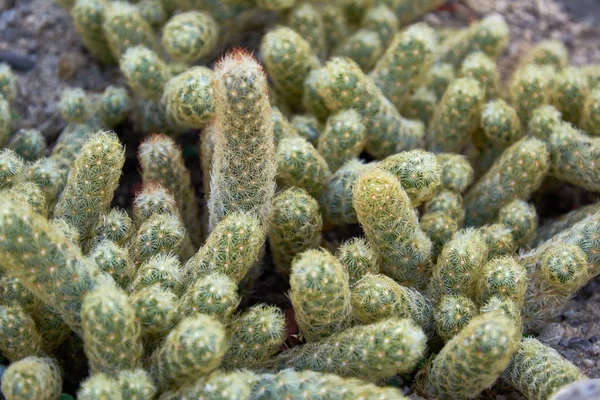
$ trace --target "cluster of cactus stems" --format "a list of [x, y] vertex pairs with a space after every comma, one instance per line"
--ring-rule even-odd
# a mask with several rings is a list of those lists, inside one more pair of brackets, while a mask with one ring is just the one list
[[[532, 336], [557, 315], [580, 288], [600, 273], [600, 203], [584, 206], [552, 220], [543, 219], [530, 199], [545, 182], [566, 182], [591, 192], [600, 192], [600, 66], [570, 67], [568, 49], [556, 39], [538, 42], [518, 64], [505, 85], [496, 62], [507, 48], [510, 32], [501, 15], [489, 15], [463, 29], [434, 28], [417, 19], [444, 2], [407, 0], [320, 2], [285, 0], [137, 1], [61, 0], [81, 37], [81, 43], [100, 63], [120, 69], [127, 87], [110, 86], [97, 95], [79, 88], [65, 88], [56, 108], [67, 124], [53, 147], [38, 129], [13, 129], [17, 77], [7, 65], [0, 64], [0, 280], [0, 351], [12, 362], [2, 376], [1, 389], [5, 399], [57, 399], [72, 367], [62, 361], [62, 352], [75, 338], [90, 372], [76, 393], [79, 399], [403, 399], [408, 393], [384, 384], [400, 373], [413, 392], [429, 398], [468, 400], [501, 380], [530, 399], [549, 399], [558, 388], [585, 377], [581, 369]], [[137, 150], [141, 183], [129, 211], [114, 206], [113, 198], [123, 172], [126, 150], [117, 133], [128, 119], [142, 136]], [[288, 285], [289, 310], [248, 298], [263, 273], [275, 273]], [[227, 50], [232, 36], [252, 28], [266, 11], [276, 21], [263, 35], [256, 56], [242, 49]], [[179, 139], [197, 132], [201, 187], [196, 186]]]

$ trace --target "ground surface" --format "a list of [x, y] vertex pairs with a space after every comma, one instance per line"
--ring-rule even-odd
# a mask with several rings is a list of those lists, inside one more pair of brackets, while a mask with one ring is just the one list
[[[65, 126], [57, 112], [56, 107], [61, 90], [70, 86], [79, 86], [90, 92], [101, 92], [107, 85], [121, 83], [118, 68], [100, 68], [81, 47], [77, 34], [67, 13], [51, 0], [0, 0], [0, 61], [10, 61], [18, 70], [20, 92], [15, 106], [20, 118], [17, 122], [17, 128], [35, 127], [41, 130], [51, 143]], [[511, 26], [511, 42], [507, 52], [500, 62], [503, 77], [508, 78], [520, 56], [528, 51], [532, 43], [548, 37], [561, 39], [568, 45], [574, 64], [600, 63], [600, 0], [468, 0], [459, 3], [465, 5], [454, 12], [442, 11], [425, 16], [426, 21], [436, 25], [463, 25], [471, 18], [499, 11]], [[547, 326], [541, 333], [540, 338], [583, 369], [591, 377], [600, 377], [600, 279], [589, 284], [569, 305], [559, 320]], [[565, 185], [556, 195], [534, 198], [543, 216], [556, 215], [596, 199], [596, 197]], [[127, 205], [139, 179], [134, 151], [139, 138], [125, 136], [124, 140], [128, 148], [125, 175], [115, 200], [118, 205]], [[267, 288], [279, 287], [279, 295], [266, 299], [256, 295], [253, 301], [264, 300], [285, 307], [288, 302], [283, 292], [285, 287], [281, 279], [273, 274], [268, 274], [262, 279], [260, 292], [271, 292]], [[193, 137], [185, 136], [181, 139], [189, 160], [195, 183], [199, 185], [200, 177]], [[520, 395], [498, 386], [481, 397], [488, 399], [520, 399]], [[340, 240], [332, 235], [330, 242]]]

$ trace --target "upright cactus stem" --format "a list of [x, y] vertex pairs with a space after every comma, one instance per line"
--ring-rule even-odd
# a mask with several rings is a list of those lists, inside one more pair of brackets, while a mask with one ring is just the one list
[[510, 99], [512, 104], [517, 111], [523, 125], [527, 124], [532, 117], [535, 109], [544, 104], [548, 104], [550, 99], [552, 83], [552, 79], [555, 71], [550, 67], [542, 67], [530, 64], [518, 69], [515, 73], [511, 81], [509, 88]]
[[562, 122], [562, 114], [554, 106], [546, 104], [538, 107], [533, 110], [528, 125], [530, 131], [535, 137], [541, 140], [547, 141], [556, 127]]
[[592, 136], [600, 136], [600, 89], [593, 89], [586, 99], [581, 112], [581, 118], [578, 126]]
[[43, 354], [44, 350], [42, 346], [42, 337], [31, 315], [19, 304], [11, 305], [0, 305], [0, 351], [10, 360], [14, 362], [29, 356], [39, 356]]
[[353, 238], [341, 244], [336, 255], [337, 258], [348, 272], [350, 287], [354, 286], [355, 284], [368, 274], [379, 274], [379, 267], [377, 259], [377, 255], [367, 240], [363, 238]]
[[132, 291], [138, 291], [146, 287], [155, 286], [171, 291], [177, 295], [181, 295], [184, 287], [184, 279], [182, 272], [181, 263], [176, 256], [169, 253], [156, 254], [139, 266], [136, 276], [131, 285]]
[[573, 123], [579, 123], [585, 102], [590, 93], [587, 77], [580, 68], [568, 67], [557, 73], [553, 83], [552, 91], [550, 96], [551, 101], [562, 114], [564, 120]]
[[111, 2], [106, 9], [103, 24], [103, 29], [106, 40], [114, 58], [119, 60], [128, 48], [142, 45], [152, 50], [157, 49], [157, 43], [155, 34], [151, 26], [140, 14], [138, 10], [134, 5], [121, 1]]
[[2, 377], [2, 383], [1, 387], [2, 393], [7, 400], [22, 400], [26, 399], [47, 400], [53, 400], [59, 397], [62, 387], [63, 382], [61, 370], [57, 360], [52, 358], [31, 356], [13, 363], [7, 368]]
[[460, 295], [443, 295], [435, 307], [434, 319], [436, 332], [444, 342], [448, 342], [455, 336], [475, 317], [479, 314], [476, 304], [466, 296]]
[[454, 68], [451, 64], [445, 63], [439, 64], [434, 64], [426, 74], [424, 83], [426, 88], [433, 91], [435, 93], [437, 100], [441, 99], [449, 84], [454, 80], [456, 76]]
[[117, 380], [121, 388], [121, 393], [123, 400], [151, 400], [157, 395], [157, 388], [149, 375], [144, 369], [137, 369], [133, 370], [124, 370], [119, 373]]
[[522, 65], [528, 64], [543, 65], [548, 65], [554, 67], [558, 70], [560, 70], [568, 66], [569, 62], [569, 56], [568, 49], [562, 41], [554, 39], [546, 39], [535, 44], [528, 52], [526, 58], [522, 61]]
[[348, 161], [359, 156], [365, 146], [366, 136], [365, 128], [358, 113], [354, 110], [350, 109], [336, 114], [329, 117], [322, 134], [319, 136], [317, 148], [319, 152], [327, 162], [331, 171], [335, 172]]
[[11, 133], [11, 128], [12, 118], [10, 105], [6, 99], [2, 96], [0, 96], [0, 144], [4, 145], [9, 140]]
[[133, 106], [133, 102], [126, 89], [110, 85], [105, 90], [96, 101], [97, 112], [102, 121], [110, 127], [114, 127], [126, 119]]
[[150, 216], [140, 227], [132, 240], [132, 253], [135, 265], [139, 267], [143, 263], [147, 261], [154, 256], [161, 255], [172, 254], [177, 257], [182, 257], [182, 250], [185, 234], [185, 229], [177, 216], [170, 214], [159, 214]]
[[378, 33], [372, 30], [360, 29], [354, 33], [343, 41], [338, 47], [334, 49], [333, 54], [337, 56], [341, 56], [349, 58], [355, 61], [360, 66], [363, 71], [367, 72], [371, 70], [385, 50]]
[[215, 48], [217, 44], [219, 36], [219, 28], [216, 22], [211, 15], [203, 12], [193, 11], [189, 11], [175, 15], [165, 24], [163, 29], [162, 44], [168, 54], [176, 61], [192, 63], [205, 56], [209, 55]]
[[90, 252], [89, 256], [90, 260], [94, 261], [100, 271], [112, 276], [116, 283], [122, 288], [128, 288], [135, 273], [134, 265], [130, 257], [129, 249], [118, 245], [110, 240], [102, 240], [95, 245]]
[[437, 44], [436, 32], [424, 23], [419, 23], [409, 27], [396, 36], [376, 65], [371, 75], [374, 81], [384, 94], [398, 109], [402, 109], [402, 104], [406, 101], [408, 92], [423, 82], [425, 74], [433, 62]]
[[477, 80], [485, 91], [485, 97], [486, 101], [491, 101], [497, 99], [502, 93], [499, 91], [501, 90], [500, 75], [496, 63], [492, 59], [481, 52], [475, 52], [466, 57], [461, 67], [460, 74], [461, 77], [468, 77]]
[[238, 287], [235, 281], [225, 274], [219, 273], [214, 273], [199, 279], [188, 288], [181, 298], [179, 305], [179, 312], [183, 317], [197, 314], [198, 313], [208, 315], [224, 323], [228, 323], [240, 302], [240, 297], [238, 294]]
[[253, 57], [241, 51], [236, 51], [225, 56], [216, 67], [214, 84], [216, 120], [215, 145], [213, 157], [213, 166], [209, 204], [209, 230], [212, 231], [227, 214], [238, 211], [255, 213], [265, 230], [275, 188], [276, 162], [273, 156], [275, 149], [272, 120], [272, 109], [268, 99], [266, 77], [263, 70]]
[[17, 83], [17, 79], [14, 73], [9, 65], [3, 62], [4, 63], [0, 63], [0, 97], [2, 97], [9, 103], [13, 102], [17, 95], [17, 91], [18, 87]]
[[70, 88], [63, 91], [58, 105], [61, 115], [68, 123], [86, 123], [92, 114], [92, 104], [86, 92], [80, 88]]
[[315, 54], [321, 58], [324, 57], [326, 49], [325, 38], [325, 28], [322, 16], [312, 4], [308, 3], [301, 3], [291, 10], [288, 19], [288, 25], [306, 39]]
[[8, 145], [9, 148], [13, 150], [26, 161], [35, 161], [43, 156], [47, 146], [45, 137], [38, 129], [21, 129], [13, 135]]
[[12, 188], [18, 182], [23, 179], [24, 168], [25, 164], [23, 159], [14, 151], [10, 149], [2, 149], [0, 152], [0, 190], [4, 190]]
[[519, 247], [525, 246], [533, 240], [536, 234], [538, 223], [538, 218], [536, 210], [534, 206], [522, 200], [514, 200], [501, 208], [498, 214], [497, 222], [506, 225], [510, 230], [515, 244]]
[[502, 154], [494, 163], [485, 175], [481, 177], [465, 196], [466, 226], [477, 226], [494, 220], [502, 207], [516, 199], [527, 200], [532, 193], [540, 186], [549, 168], [550, 157], [545, 144], [538, 139], [525, 137], [505, 150]]
[[135, 309], [136, 319], [139, 323], [141, 328], [141, 334], [143, 338], [151, 338], [162, 337], [172, 329], [179, 317], [178, 300], [178, 296], [168, 289], [163, 289], [158, 286], [148, 286], [130, 295], [130, 301], [133, 308]]
[[358, 222], [357, 215], [352, 203], [352, 193], [353, 187], [360, 174], [367, 165], [358, 159], [354, 159], [347, 162], [330, 177], [319, 199], [320, 205], [323, 215], [324, 220], [335, 225], [352, 224]]
[[474, 170], [465, 156], [459, 154], [447, 153], [438, 153], [436, 157], [442, 171], [442, 180], [441, 185], [443, 188], [451, 190], [457, 193], [463, 193], [471, 184], [474, 178]]
[[485, 104], [482, 111], [481, 120], [481, 125], [487, 139], [496, 147], [503, 148], [517, 141], [522, 136], [520, 120], [515, 110], [502, 100], [497, 100]]
[[265, 35], [261, 43], [261, 52], [263, 55], [266, 69], [278, 93], [292, 106], [296, 108], [300, 108], [304, 90], [304, 82], [310, 71], [319, 68], [320, 64], [319, 60], [310, 44], [297, 32], [287, 27], [279, 27], [272, 30]]
[[378, 35], [385, 49], [393, 38], [398, 30], [398, 18], [394, 11], [392, 11], [386, 4], [380, 4], [369, 8], [361, 22], [361, 27], [364, 29], [375, 31]]
[[99, 373], [91, 376], [82, 383], [77, 393], [77, 399], [82, 400], [101, 400], [108, 399], [123, 400], [121, 389], [117, 380], [103, 373]]
[[496, 297], [513, 301], [517, 307], [521, 307], [524, 301], [525, 293], [527, 284], [526, 279], [527, 274], [525, 268], [516, 261], [513, 257], [507, 256], [498, 256], [490, 260], [483, 266], [479, 280], [477, 284], [477, 299], [480, 305], [486, 304], [492, 297]]
[[153, 99], [160, 99], [165, 85], [170, 78], [170, 73], [165, 62], [161, 60], [156, 52], [143, 46], [129, 47], [120, 59], [120, 68], [130, 87], [137, 93], [144, 98]]

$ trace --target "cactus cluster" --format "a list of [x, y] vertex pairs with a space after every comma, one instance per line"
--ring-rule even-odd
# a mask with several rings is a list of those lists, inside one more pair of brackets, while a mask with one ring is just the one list
[[[600, 273], [600, 205], [592, 203], [551, 220], [543, 205], [548, 193], [566, 182], [584, 192], [600, 192], [600, 75], [597, 67], [570, 67], [567, 47], [553, 39], [535, 44], [504, 83], [498, 62], [510, 40], [508, 25], [500, 15], [487, 15], [464, 29], [435, 28], [418, 19], [444, 2], [440, 0], [349, 0], [329, 2], [282, 0], [138, 1], [62, 0], [87, 51], [105, 67], [120, 71], [127, 87], [110, 86], [100, 93], [73, 87], [64, 90], [56, 107], [67, 125], [53, 144], [38, 129], [13, 127], [17, 75], [0, 63], [0, 283], [0, 351], [11, 363], [2, 376], [1, 389], [5, 399], [56, 399], [82, 371], [77, 397], [81, 399], [403, 399], [414, 394], [437, 399], [472, 399], [499, 381], [531, 399], [548, 399], [558, 388], [584, 377], [584, 372], [532, 336], [559, 313], [581, 287]], [[262, 33], [255, 53], [240, 48], [249, 31]], [[125, 167], [139, 170], [139, 182], [120, 182]], [[408, 390], [393, 388], [400, 374]]]

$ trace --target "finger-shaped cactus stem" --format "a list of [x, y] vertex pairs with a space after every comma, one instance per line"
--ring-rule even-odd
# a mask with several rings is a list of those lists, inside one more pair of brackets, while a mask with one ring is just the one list
[[303, 86], [303, 93], [302, 104], [306, 111], [316, 117], [319, 121], [324, 122], [330, 114], [326, 101], [321, 93], [320, 93], [326, 80], [327, 72], [323, 69], [316, 69], [309, 72], [305, 79]]
[[39, 186], [31, 182], [19, 182], [11, 188], [8, 192], [12, 197], [28, 203], [34, 212], [46, 217], [48, 216], [48, 206], [44, 192]]
[[18, 182], [24, 178], [24, 160], [14, 151], [10, 149], [3, 149], [0, 153], [0, 190], [10, 189]]
[[350, 287], [354, 286], [360, 280], [367, 274], [379, 274], [379, 267], [377, 259], [377, 255], [368, 241], [363, 238], [359, 238], [355, 237], [343, 243], [339, 248], [336, 254], [337, 258], [348, 272]]
[[503, 100], [497, 100], [485, 104], [482, 111], [481, 120], [481, 125], [487, 139], [495, 146], [502, 148], [507, 146], [515, 142], [520, 138], [522, 134], [520, 121], [516, 111]]
[[12, 116], [10, 104], [8, 102], [3, 96], [0, 96], [0, 144], [5, 145], [9, 141], [11, 133]]
[[532, 246], [536, 246], [546, 241], [559, 233], [569, 229], [575, 224], [600, 211], [600, 202], [596, 202], [576, 209], [560, 216], [560, 217], [548, 221], [543, 225], [542, 225], [538, 231], [532, 244]]
[[356, 111], [351, 109], [336, 114], [329, 117], [323, 131], [318, 140], [318, 144], [317, 149], [326, 161], [331, 171], [335, 172], [348, 161], [359, 156], [364, 147], [366, 139], [365, 127], [361, 121], [360, 115]]
[[35, 161], [43, 156], [47, 146], [45, 137], [38, 129], [21, 129], [12, 136], [10, 142], [8, 143], [8, 147], [13, 150], [26, 161]]
[[132, 220], [126, 211], [118, 208], [113, 208], [106, 214], [102, 216], [96, 228], [96, 241], [101, 241], [104, 239], [111, 241], [118, 245], [124, 245], [129, 240], [133, 233], [133, 225]]
[[160, 253], [153, 256], [140, 265], [136, 273], [136, 275], [131, 285], [131, 290], [138, 291], [146, 287], [155, 286], [171, 291], [177, 295], [181, 295], [185, 283], [183, 275], [181, 271], [181, 264], [177, 257], [170, 253]]
[[459, 295], [444, 295], [435, 307], [434, 311], [435, 331], [444, 342], [447, 342], [463, 329], [473, 318], [477, 316], [479, 312], [475, 303], [465, 296]]
[[144, 337], [160, 337], [168, 332], [174, 325], [179, 316], [178, 311], [178, 298], [172, 291], [155, 286], [149, 286], [131, 294], [130, 301], [135, 311], [136, 317], [141, 327], [141, 335]]
[[62, 117], [69, 123], [86, 123], [92, 114], [92, 103], [88, 95], [82, 88], [69, 88], [62, 92], [58, 106]]
[[560, 40], [554, 39], [546, 39], [535, 44], [532, 48], [528, 50], [527, 55], [521, 62], [523, 64], [549, 65], [554, 67], [558, 70], [560, 70], [567, 67], [569, 63], [569, 55], [568, 50], [564, 43]]
[[500, 209], [496, 222], [506, 225], [510, 230], [513, 240], [517, 247], [523, 247], [530, 243], [536, 235], [538, 223], [538, 218], [536, 210], [534, 206], [522, 200], [517, 199], [507, 204]]
[[58, 398], [61, 392], [63, 383], [62, 374], [58, 361], [52, 358], [31, 356], [20, 360], [11, 364], [5, 371], [2, 377], [2, 383], [1, 387], [2, 393], [7, 400], [21, 400], [25, 399], [48, 400], [52, 400]]
[[578, 126], [591, 136], [600, 136], [600, 89], [595, 89], [587, 96], [581, 112], [581, 118]]
[[515, 331], [515, 339], [519, 342], [523, 336], [523, 326], [521, 314], [521, 307], [515, 304], [515, 302], [511, 300], [497, 296], [493, 296], [484, 304], [480, 307], [479, 312], [482, 314], [493, 312], [497, 312], [513, 321], [517, 329]]
[[394, 13], [398, 16], [400, 25], [403, 26], [419, 18], [428, 12], [443, 4], [442, 0], [396, 0], [389, 2], [385, 2], [385, 4], [390, 4]]
[[425, 213], [443, 212], [449, 217], [455, 220], [458, 227], [462, 227], [464, 220], [465, 213], [463, 203], [463, 199], [461, 195], [454, 191], [446, 189], [440, 189], [433, 197], [433, 198], [425, 203]]
[[12, 305], [0, 305], [0, 349], [5, 356], [10, 360], [14, 362], [29, 356], [38, 356], [43, 354], [42, 339], [35, 322], [32, 317], [21, 305], [14, 304]]
[[439, 164], [442, 170], [442, 187], [462, 194], [470, 185], [474, 178], [474, 170], [465, 156], [460, 154], [446, 153], [438, 153], [436, 156]]
[[501, 88], [500, 75], [495, 61], [481, 52], [475, 52], [466, 57], [462, 64], [459, 76], [472, 78], [479, 82], [485, 93], [485, 101], [492, 101], [501, 96]]
[[123, 400], [121, 388], [117, 380], [103, 373], [98, 373], [91, 376], [82, 383], [77, 393], [77, 399], [84, 400], [102, 400], [106, 399]]
[[95, 262], [100, 271], [112, 276], [116, 283], [123, 289], [127, 289], [135, 274], [135, 269], [128, 248], [119, 245], [109, 240], [101, 240], [90, 250], [89, 258]]
[[347, 162], [330, 177], [319, 200], [323, 216], [326, 222], [336, 225], [353, 224], [358, 222], [357, 216], [352, 203], [352, 193], [353, 187], [359, 176], [365, 167], [364, 163], [358, 159], [354, 159]]
[[139, 266], [154, 256], [169, 254], [180, 256], [185, 233], [185, 229], [178, 217], [171, 214], [155, 214], [142, 224], [132, 239], [132, 253], [135, 265]]
[[0, 280], [0, 304], [7, 306], [17, 306], [22, 308], [26, 312], [31, 313], [38, 309], [40, 304], [38, 299], [22, 284], [19, 278], [15, 278], [4, 275]]
[[214, 273], [199, 279], [189, 287], [182, 297], [179, 304], [179, 312], [182, 317], [190, 316], [199, 313], [207, 315], [224, 323], [228, 323], [240, 302], [240, 297], [238, 293], [238, 287], [234, 281], [228, 276], [221, 273]]
[[552, 67], [542, 67], [534, 65], [526, 65], [516, 71], [511, 81], [509, 88], [509, 92], [512, 105], [516, 109], [522, 124], [527, 124], [533, 116], [533, 111], [540, 106], [549, 103], [553, 77], [555, 73]]
[[378, 33], [372, 30], [360, 29], [348, 37], [333, 50], [333, 55], [350, 58], [358, 64], [364, 72], [370, 72], [383, 53], [385, 49]]
[[385, 50], [393, 38], [398, 30], [398, 17], [386, 4], [379, 4], [369, 8], [361, 21], [361, 27], [364, 29], [375, 31], [378, 35]]
[[562, 114], [563, 120], [576, 124], [580, 121], [583, 108], [590, 91], [587, 78], [580, 68], [572, 67], [568, 67], [559, 72], [554, 79], [551, 94], [551, 102]]
[[308, 3], [301, 3], [291, 10], [288, 19], [288, 24], [292, 29], [300, 34], [309, 44], [313, 51], [317, 56], [322, 57], [325, 55], [326, 48], [325, 37], [325, 28], [322, 16], [312, 4]]
[[303, 137], [316, 146], [323, 127], [319, 120], [315, 116], [308, 114], [304, 115], [295, 115], [291, 122], [295, 130], [298, 135]]
[[10, 103], [16, 98], [17, 94], [18, 85], [17, 84], [17, 78], [10, 66], [6, 63], [2, 62], [0, 65], [0, 97], [4, 97], [5, 100]]
[[105, 15], [103, 25], [103, 29], [106, 40], [114, 58], [119, 60], [128, 48], [143, 45], [152, 50], [156, 49], [157, 45], [156, 36], [151, 26], [140, 14], [136, 6], [122, 1], [111, 2], [105, 11]]
[[106, 13], [107, 3], [101, 0], [74, 0], [70, 13], [73, 19], [74, 26], [79, 34], [83, 44], [92, 55], [103, 64], [114, 64], [114, 58], [104, 34], [103, 25]]
[[126, 119], [133, 107], [133, 101], [125, 88], [117, 87], [111, 85], [106, 88], [96, 101], [97, 112], [102, 121], [110, 127], [114, 127]]
[[330, 50], [343, 41], [348, 36], [350, 31], [348, 21], [340, 4], [324, 3], [318, 10], [322, 17], [325, 39], [326, 50]]
[[133, 218], [137, 227], [153, 215], [171, 214], [176, 215], [178, 214], [177, 204], [172, 194], [161, 185], [153, 183], [144, 184], [142, 191], [137, 194], [133, 203]]
[[488, 248], [488, 261], [497, 256], [513, 254], [517, 249], [513, 239], [511, 231], [509, 227], [503, 224], [497, 223], [483, 226], [479, 229], [483, 237]]
[[120, 69], [128, 84], [133, 90], [143, 98], [152, 99], [160, 99], [165, 85], [170, 78], [170, 73], [165, 62], [161, 60], [156, 52], [143, 46], [129, 47], [120, 59]]
[[522, 306], [524, 299], [527, 284], [526, 279], [527, 274], [525, 268], [512, 257], [508, 256], [499, 256], [492, 259], [485, 264], [478, 282], [477, 293], [477, 300], [481, 306], [487, 302], [493, 297], [512, 300], [518, 307]]
[[133, 370], [126, 370], [122, 371], [118, 374], [117, 381], [121, 388], [122, 400], [151, 400], [157, 395], [157, 389], [149, 374], [144, 369], [137, 369]]
[[435, 93], [431, 90], [421, 86], [414, 91], [408, 98], [401, 109], [403, 115], [409, 118], [419, 120], [427, 126], [434, 115], [437, 104], [437, 98]]
[[[49, 210], [53, 210], [59, 194], [66, 180], [66, 175], [64, 180], [57, 161], [51, 158], [41, 158], [34, 163], [29, 165], [24, 172], [24, 179], [29, 182], [33, 183], [41, 189], [44, 193], [47, 205]], [[0, 171], [1, 169], [3, 153], [0, 152]], [[2, 175], [0, 172], [0, 179], [2, 179]]]
[[447, 63], [442, 63], [438, 64], [434, 64], [427, 72], [424, 79], [425, 87], [434, 92], [438, 101], [441, 99], [450, 83], [455, 80], [456, 76], [453, 66]]
[[443, 247], [452, 237], [458, 230], [458, 226], [457, 221], [443, 211], [437, 211], [423, 214], [420, 219], [420, 226], [430, 239], [433, 245], [432, 254], [432, 260], [436, 261]]
[[215, 48], [217, 44], [219, 36], [219, 28], [212, 16], [206, 13], [197, 11], [190, 11], [174, 15], [163, 27], [162, 44], [165, 50], [174, 60], [192, 63], [205, 56], [209, 55]]

